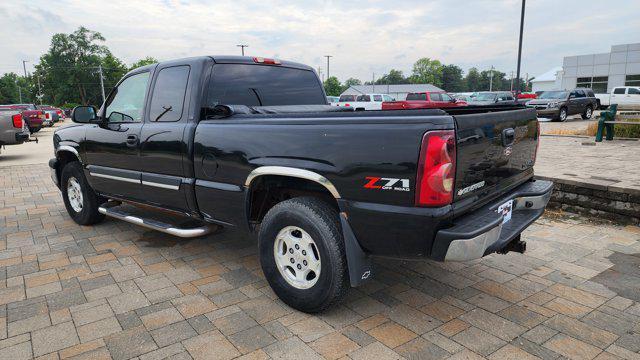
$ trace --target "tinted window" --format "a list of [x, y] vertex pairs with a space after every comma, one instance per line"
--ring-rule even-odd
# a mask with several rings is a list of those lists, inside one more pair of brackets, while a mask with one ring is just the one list
[[406, 98], [406, 100], [426, 100], [426, 94], [424, 93], [409, 93]]
[[278, 66], [233, 64], [218, 64], [214, 66], [208, 94], [207, 105], [212, 107], [218, 104], [257, 106], [294, 105], [327, 104], [320, 84], [314, 72], [307, 70], [296, 69]]
[[575, 93], [577, 98], [582, 98], [586, 97], [586, 96], [583, 90], [576, 90]]
[[383, 95], [374, 95], [373, 97], [374, 101], [378, 102], [382, 102], [383, 101], [382, 96]]
[[615, 88], [613, 93], [616, 94], [625, 94], [625, 88]]
[[595, 97], [595, 95], [593, 91], [589, 90], [586, 91], [588, 97]]
[[133, 75], [123, 80], [120, 84], [114, 91], [108, 100], [106, 106], [106, 113], [109, 122], [138, 122], [142, 121], [142, 116], [145, 94], [149, 75], [148, 71], [140, 74]]
[[355, 101], [356, 96], [354, 95], [341, 95], [339, 99], [339, 102], [354, 101]]
[[629, 88], [628, 90], [628, 94], [635, 95], [640, 95], [640, 89], [636, 88]]
[[359, 95], [358, 97], [357, 95], [356, 101], [361, 102], [369, 102], [371, 101], [371, 97], [368, 95]]
[[447, 94], [441, 94], [442, 101], [450, 101], [452, 100], [451, 96], [450, 96]]
[[150, 121], [177, 121], [181, 119], [182, 115], [185, 95], [190, 68], [189, 66], [176, 66], [162, 69], [158, 74], [153, 93], [150, 109]]
[[442, 98], [440, 93], [430, 93], [429, 96], [431, 101], [442, 101]]

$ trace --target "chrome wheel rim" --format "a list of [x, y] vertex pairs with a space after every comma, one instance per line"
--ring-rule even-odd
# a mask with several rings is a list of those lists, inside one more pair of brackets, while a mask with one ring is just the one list
[[591, 118], [592, 114], [592, 110], [591, 108], [587, 108], [586, 115], [587, 118]]
[[73, 210], [78, 213], [82, 211], [83, 207], [83, 197], [81, 189], [79, 182], [75, 177], [71, 177], [68, 181], [67, 186], [67, 196], [70, 204]]
[[279, 231], [276, 237], [273, 248], [276, 265], [281, 275], [288, 284], [298, 289], [309, 289], [315, 285], [319, 277], [321, 269], [321, 263], [320, 254], [317, 246], [310, 235], [304, 230], [295, 226], [288, 226]]
[[560, 118], [562, 121], [566, 120], [567, 114], [566, 115], [566, 110], [562, 109], [564, 110], [561, 110], [560, 114]]

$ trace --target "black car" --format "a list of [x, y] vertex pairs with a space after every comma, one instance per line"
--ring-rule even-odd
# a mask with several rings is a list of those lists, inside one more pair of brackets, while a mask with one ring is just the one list
[[72, 119], [77, 123], [54, 132], [55, 158], [50, 160], [53, 181], [60, 187], [68, 214], [80, 225], [94, 224], [108, 216], [181, 237], [207, 236], [218, 225], [257, 238], [261, 264], [266, 279], [280, 299], [297, 309], [316, 313], [340, 301], [349, 285], [356, 286], [372, 277], [371, 256], [459, 261], [478, 259], [493, 252], [525, 251], [519, 234], [542, 214], [552, 192], [552, 182], [532, 179], [539, 134], [535, 111], [519, 106], [509, 106], [369, 112], [346, 112], [327, 103], [322, 84], [310, 66], [264, 58], [215, 56], [173, 60], [132, 70], [115, 87], [100, 110], [86, 106], [75, 108]]
[[539, 117], [543, 117], [550, 118], [554, 121], [564, 121], [571, 115], [580, 114], [583, 119], [589, 119], [593, 116], [593, 111], [598, 108], [598, 101], [593, 91], [587, 88], [577, 88], [572, 90], [568, 90], [546, 91], [541, 93], [539, 97], [526, 103], [526, 107], [535, 108]]

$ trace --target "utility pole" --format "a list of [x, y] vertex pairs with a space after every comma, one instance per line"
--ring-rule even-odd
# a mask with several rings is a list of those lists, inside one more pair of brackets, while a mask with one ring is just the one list
[[36, 72], [36, 76], [38, 85], [38, 98], [39, 100], [41, 106], [42, 104], [42, 96], [41, 87], [39, 79], [39, 77]]
[[510, 91], [513, 92], [513, 71], [511, 71], [510, 80]]
[[322, 67], [320, 65], [317, 70], [318, 72], [319, 77], [322, 79], [322, 83], [324, 83], [325, 82], [324, 75], [322, 71]]
[[327, 70], [326, 72], [327, 76], [327, 80], [329, 79], [330, 75], [330, 58], [334, 56], [331, 55], [325, 55], [324, 57], [328, 58], [327, 59]]
[[241, 48], [241, 52], [242, 56], [246, 56], [245, 55], [244, 49], [249, 46], [245, 44], [239, 44], [236, 46]]
[[525, 75], [525, 87], [524, 91], [527, 92], [528, 90], [528, 81], [529, 83], [528, 71]]
[[492, 65], [490, 69], [490, 86], [489, 91], [492, 91], [492, 84], [493, 74], [494, 66]]
[[519, 41], [519, 45], [517, 61], [517, 65], [516, 86], [516, 98], [520, 91], [520, 78], [521, 56], [522, 51], [523, 33], [524, 20], [525, 10], [525, 6], [526, 0], [522, 0], [521, 17], [520, 26]]
[[26, 64], [27, 61], [28, 63], [28, 60], [22, 60], [24, 73], [25, 78], [27, 77]]
[[103, 74], [102, 67], [100, 64], [98, 68], [100, 80], [101, 90], [102, 95], [103, 103], [105, 102], [105, 94], [104, 87]]
[[376, 93], [375, 92], [375, 73], [373, 73], [372, 76], [372, 85], [373, 87], [372, 92]]
[[19, 103], [22, 103], [22, 95], [21, 88], [17, 81], [16, 80], [16, 84], [18, 88], [19, 92]]

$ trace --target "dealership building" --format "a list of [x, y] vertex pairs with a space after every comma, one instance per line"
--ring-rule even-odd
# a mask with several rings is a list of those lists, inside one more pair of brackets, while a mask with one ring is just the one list
[[[541, 81], [539, 85], [544, 88], [539, 90], [551, 90], [547, 87], [552, 84], [556, 86], [560, 84], [559, 89], [569, 89], [577, 87], [585, 87], [592, 88], [595, 93], [609, 93], [614, 87], [625, 86], [640, 86], [640, 43], [631, 44], [613, 45], [609, 53], [602, 53], [564, 57], [562, 71], [556, 71], [556, 79], [546, 79], [550, 76], [545, 77], [546, 82]], [[534, 92], [536, 89], [535, 78], [532, 82]]]

